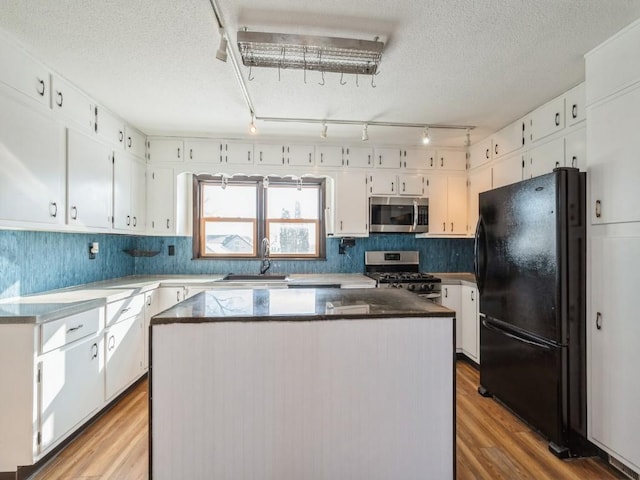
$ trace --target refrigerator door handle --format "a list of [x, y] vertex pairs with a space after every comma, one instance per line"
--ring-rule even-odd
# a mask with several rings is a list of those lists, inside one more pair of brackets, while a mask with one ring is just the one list
[[482, 216], [480, 215], [478, 219], [475, 232], [474, 249], [474, 272], [479, 294], [482, 295], [484, 282], [484, 275], [486, 268], [486, 258], [485, 251], [486, 253], [485, 236], [485, 230]]
[[482, 325], [489, 330], [501, 334], [519, 342], [523, 343], [539, 348], [546, 350], [551, 350], [551, 346], [547, 344], [539, 342], [513, 334], [497, 325], [486, 320], [486, 318], [482, 320]]

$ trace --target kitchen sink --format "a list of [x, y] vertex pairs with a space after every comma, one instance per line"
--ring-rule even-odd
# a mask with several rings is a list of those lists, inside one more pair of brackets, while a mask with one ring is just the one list
[[226, 281], [259, 281], [261, 282], [266, 281], [286, 281], [288, 276], [287, 275], [265, 274], [228, 274], [221, 280]]

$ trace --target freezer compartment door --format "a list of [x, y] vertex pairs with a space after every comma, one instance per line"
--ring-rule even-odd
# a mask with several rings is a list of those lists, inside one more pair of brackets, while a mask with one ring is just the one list
[[524, 420], [558, 446], [563, 446], [566, 442], [563, 433], [563, 417], [562, 366], [566, 348], [544, 342], [534, 337], [518, 334], [486, 317], [481, 324], [481, 350], [480, 379], [481, 387], [512, 410]]

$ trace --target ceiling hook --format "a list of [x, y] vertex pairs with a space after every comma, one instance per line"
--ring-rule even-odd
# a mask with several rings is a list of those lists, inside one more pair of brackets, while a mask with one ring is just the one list
[[345, 81], [343, 81], [344, 72], [341, 72], [340, 83], [340, 85], [346, 85], [347, 82]]
[[376, 73], [371, 75], [371, 84], [372, 88], [376, 88], [376, 86], [374, 82], [374, 77], [378, 75], [380, 73], [379, 71], [377, 72]]
[[324, 71], [322, 64], [322, 50], [320, 50], [318, 55], [319, 55], [318, 65], [321, 72], [322, 81], [318, 83], [320, 84], [318, 85], [325, 86]]
[[253, 76], [252, 75], [252, 65], [250, 65], [249, 68], [249, 72], [248, 79], [249, 81], [253, 81], [255, 77]]
[[321, 73], [322, 80], [323, 81], [319, 82], [319, 85], [323, 86], [325, 85], [324, 70], [322, 70]]
[[356, 86], [359, 87], [359, 79], [357, 71], [356, 74]]
[[304, 74], [303, 72], [304, 84], [307, 84], [306, 72], [307, 70], [307, 64], [306, 57], [307, 47], [304, 47], [303, 52]]

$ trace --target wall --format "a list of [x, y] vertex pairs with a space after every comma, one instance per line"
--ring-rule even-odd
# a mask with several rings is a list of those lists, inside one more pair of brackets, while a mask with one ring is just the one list
[[[163, 274], [249, 273], [259, 273], [260, 262], [256, 260], [230, 261], [192, 261], [192, 245], [190, 237], [144, 237], [120, 235], [14, 231], [0, 231], [0, 299], [35, 293], [130, 275]], [[317, 261], [272, 261], [271, 273], [324, 273], [328, 272], [361, 273], [364, 269], [364, 251], [369, 250], [419, 250], [421, 260], [420, 270], [434, 272], [472, 271], [473, 265], [473, 239], [417, 239], [410, 235], [377, 234], [368, 238], [356, 239], [356, 245], [348, 249], [345, 255], [338, 255], [339, 239], [327, 238], [327, 260]], [[132, 257], [122, 250], [135, 248], [141, 250], [160, 250], [159, 255], [152, 257]], [[89, 242], [100, 242], [100, 251], [95, 260], [88, 260]], [[176, 256], [168, 256], [168, 245], [175, 245]]]

